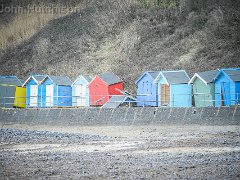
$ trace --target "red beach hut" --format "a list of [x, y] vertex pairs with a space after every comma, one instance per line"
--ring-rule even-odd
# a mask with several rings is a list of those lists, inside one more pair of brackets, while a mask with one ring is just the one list
[[95, 76], [93, 80], [91, 81], [89, 85], [90, 97], [91, 105], [94, 106], [101, 106], [107, 102], [113, 95], [122, 95], [121, 91], [123, 91], [124, 85], [122, 80], [116, 75], [110, 72]]

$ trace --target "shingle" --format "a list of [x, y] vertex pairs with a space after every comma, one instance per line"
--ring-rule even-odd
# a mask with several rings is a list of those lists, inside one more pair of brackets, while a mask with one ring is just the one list
[[234, 70], [223, 70], [232, 80], [236, 82], [240, 81], [240, 70], [236, 69], [232, 69]]
[[15, 76], [0, 76], [0, 84], [7, 85], [21, 86], [22, 84], [22, 82]]
[[186, 73], [185, 71], [163, 71], [162, 73], [165, 78], [169, 84], [184, 84], [189, 82], [190, 80], [190, 79]]
[[58, 85], [67, 86], [71, 86], [72, 82], [71, 81], [68, 77], [64, 76], [49, 76], [49, 77], [53, 82], [54, 83]]
[[122, 80], [116, 75], [112, 73], [105, 73], [98, 76], [109, 85], [116, 84], [122, 82]]
[[213, 81], [213, 80], [218, 73], [220, 71], [216, 70], [210, 70], [212, 71], [208, 71], [197, 73], [200, 77], [208, 83], [214, 82]]

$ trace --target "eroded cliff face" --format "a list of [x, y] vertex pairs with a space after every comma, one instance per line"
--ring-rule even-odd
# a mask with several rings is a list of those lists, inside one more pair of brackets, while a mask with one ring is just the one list
[[[0, 73], [3, 75], [17, 75], [24, 79], [30, 74], [34, 73], [38, 73], [58, 75], [66, 75], [74, 79], [80, 74], [94, 74], [111, 71], [117, 74], [126, 82], [126, 86], [129, 91], [134, 91], [134, 81], [144, 70], [181, 69], [185, 69], [191, 74], [198, 71], [214, 69], [222, 67], [235, 67], [240, 66], [240, 37], [239, 33], [240, 25], [239, 3], [235, 1], [194, 1], [189, 0], [181, 1], [169, 1], [169, 3], [155, 1], [155, 5], [146, 3], [146, 1], [116, 0], [107, 0], [97, 1], [93, 0], [91, 1], [75, 1], [75, 5], [72, 0], [68, 5], [72, 7], [82, 7], [76, 12], [49, 16], [45, 14], [42, 18], [38, 13], [37, 18], [33, 14], [29, 16], [14, 14], [9, 15], [5, 13], [0, 14], [2, 18], [1, 22], [0, 31], [2, 33], [9, 29], [15, 29], [13, 35], [17, 35], [23, 39], [17, 40], [15, 36], [9, 38], [7, 47], [1, 48], [0, 59], [1, 68]], [[34, 25], [24, 29], [31, 31], [28, 36], [18, 34], [19, 27], [27, 26], [31, 20]], [[55, 3], [59, 5], [64, 4], [64, 1], [59, 1]], [[5, 6], [17, 3], [9, 1]], [[24, 2], [24, 6], [34, 1]], [[20, 20], [25, 23], [16, 25]], [[45, 6], [49, 5], [46, 0]], [[15, 20], [19, 16], [19, 21]]]

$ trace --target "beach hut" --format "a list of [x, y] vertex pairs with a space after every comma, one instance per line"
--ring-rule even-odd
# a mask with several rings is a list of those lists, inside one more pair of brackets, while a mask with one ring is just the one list
[[0, 76], [0, 107], [5, 108], [12, 108], [16, 107], [21, 108], [25, 108], [26, 106], [26, 89], [22, 87], [22, 82], [15, 76]]
[[158, 85], [156, 82], [155, 84], [153, 83], [156, 79], [159, 73], [159, 71], [146, 71], [141, 75], [135, 83], [137, 86], [137, 106], [158, 106], [158, 94], [157, 96], [158, 89]]
[[124, 85], [123, 81], [116, 75], [110, 72], [95, 76], [89, 85], [90, 95], [90, 99], [91, 105], [96, 106], [101, 106], [107, 102], [113, 95], [122, 95], [122, 92], [120, 91], [123, 91]]
[[214, 77], [217, 75], [218, 71], [219, 70], [211, 70], [213, 71], [208, 71], [197, 73], [194, 74], [194, 75], [189, 82], [189, 86], [190, 85], [192, 84], [193, 88], [193, 93], [194, 103], [195, 107], [204, 107], [215, 106], [215, 90]]
[[223, 106], [227, 106], [240, 104], [240, 68], [234, 68], [230, 69], [221, 69], [215, 77], [214, 79], [215, 83], [215, 92], [216, 106], [218, 107]]
[[124, 107], [122, 106], [127, 107], [131, 107], [136, 105], [136, 99], [131, 96], [127, 95], [120, 95], [116, 96], [112, 96], [109, 100], [109, 101], [105, 103], [102, 107], [103, 108], [113, 108]]
[[89, 107], [90, 105], [90, 99], [89, 86], [90, 81], [91, 83], [92, 78], [90, 76], [86, 75], [81, 75], [73, 82], [72, 87], [72, 106], [82, 106]]
[[26, 89], [26, 107], [31, 108], [37, 108], [42, 106], [42, 87], [41, 83], [46, 76], [47, 75], [31, 75], [24, 83], [22, 87], [25, 87]]
[[190, 80], [189, 76], [187, 75], [186, 71], [182, 70], [178, 70], [180, 71], [161, 71], [158, 76], [154, 82], [156, 84], [158, 84], [158, 94], [159, 106], [178, 107], [191, 107], [192, 105], [192, 86], [188, 84]]
[[47, 75], [42, 82], [42, 107], [71, 107], [72, 105], [72, 86], [71, 88], [72, 83], [70, 79], [68, 77], [62, 76], [51, 76]]

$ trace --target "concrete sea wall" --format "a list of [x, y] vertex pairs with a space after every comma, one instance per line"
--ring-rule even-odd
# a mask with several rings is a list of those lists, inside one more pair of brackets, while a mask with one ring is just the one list
[[200, 108], [165, 108], [155, 107], [122, 108], [112, 109], [90, 108], [66, 109], [0, 109], [0, 122], [6, 124], [11, 123], [28, 124], [51, 125], [76, 125], [85, 126], [108, 125], [110, 126], [115, 125], [165, 125], [186, 125], [190, 124], [209, 125], [240, 125], [240, 107], [236, 106], [230, 107], [224, 107], [218, 108], [214, 107]]

